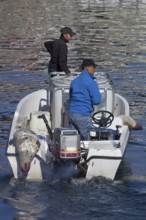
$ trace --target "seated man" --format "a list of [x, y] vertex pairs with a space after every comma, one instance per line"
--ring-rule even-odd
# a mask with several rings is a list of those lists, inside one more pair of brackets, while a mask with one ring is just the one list
[[101, 96], [97, 82], [94, 79], [94, 74], [96, 65], [95, 64], [92, 59], [84, 59], [82, 65], [82, 70], [81, 74], [72, 81], [70, 87], [70, 94], [69, 115], [69, 123], [70, 127], [77, 129], [79, 131], [82, 140], [88, 140], [88, 131], [92, 124], [91, 114], [93, 111], [93, 105], [98, 105], [101, 101]]

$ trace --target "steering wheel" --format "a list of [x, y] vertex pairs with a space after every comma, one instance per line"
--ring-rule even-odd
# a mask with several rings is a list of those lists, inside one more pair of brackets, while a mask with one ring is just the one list
[[99, 127], [109, 127], [111, 124], [114, 118], [113, 114], [111, 112], [107, 111], [99, 111], [95, 112], [92, 116], [92, 120], [96, 123], [95, 124], [99, 125]]

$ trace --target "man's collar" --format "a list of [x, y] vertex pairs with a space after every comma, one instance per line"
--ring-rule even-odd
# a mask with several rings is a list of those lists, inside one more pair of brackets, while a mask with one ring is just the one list
[[87, 70], [83, 70], [82, 73], [84, 73], [88, 74], [91, 78], [95, 79], [95, 78], [94, 74], [90, 74]]
[[60, 39], [64, 41], [65, 43], [69, 43], [70, 42], [66, 40], [66, 38], [65, 40], [63, 36], [60, 36]]

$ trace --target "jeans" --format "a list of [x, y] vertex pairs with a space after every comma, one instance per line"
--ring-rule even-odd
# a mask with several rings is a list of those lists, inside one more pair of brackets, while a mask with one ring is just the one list
[[81, 140], [88, 140], [89, 138], [88, 139], [89, 135], [89, 129], [91, 128], [92, 124], [92, 120], [90, 116], [85, 116], [74, 113], [71, 113], [70, 111], [69, 116], [69, 125], [70, 127], [75, 129], [78, 130], [78, 131], [81, 136]]

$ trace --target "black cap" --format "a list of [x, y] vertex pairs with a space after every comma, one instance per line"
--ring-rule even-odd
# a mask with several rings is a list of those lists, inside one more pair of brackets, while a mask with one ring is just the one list
[[74, 33], [73, 30], [69, 27], [65, 27], [60, 30], [61, 34], [70, 34], [71, 36], [76, 35], [75, 31]]
[[96, 65], [92, 59], [84, 59], [82, 65], [82, 69], [86, 68], [84, 67], [93, 66], [95, 69]]

